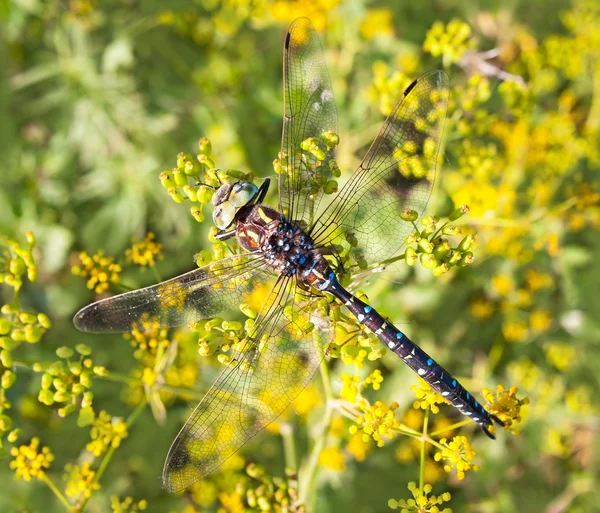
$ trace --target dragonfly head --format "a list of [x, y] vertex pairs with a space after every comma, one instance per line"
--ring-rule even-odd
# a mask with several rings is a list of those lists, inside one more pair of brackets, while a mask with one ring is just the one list
[[236, 215], [240, 209], [253, 201], [257, 195], [259, 188], [255, 185], [246, 181], [239, 181], [232, 184], [226, 183], [220, 186], [214, 194], [211, 201], [214, 206], [213, 215], [213, 220], [216, 226], [222, 230], [226, 229], [234, 222]]

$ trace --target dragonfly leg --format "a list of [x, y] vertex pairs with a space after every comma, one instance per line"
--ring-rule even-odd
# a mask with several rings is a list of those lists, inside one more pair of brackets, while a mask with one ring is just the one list
[[235, 227], [234, 229], [228, 230], [222, 230], [218, 231], [214, 238], [218, 240], [225, 240], [230, 238], [236, 235], [236, 232]]
[[270, 178], [266, 178], [263, 183], [260, 187], [257, 194], [255, 202], [255, 204], [261, 204], [264, 199], [268, 191], [270, 183]]

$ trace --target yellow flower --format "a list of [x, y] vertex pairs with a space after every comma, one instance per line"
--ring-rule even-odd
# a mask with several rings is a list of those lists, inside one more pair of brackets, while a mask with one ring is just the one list
[[155, 233], [149, 232], [143, 241], [138, 241], [134, 238], [131, 248], [127, 249], [125, 253], [127, 260], [142, 267], [148, 266], [152, 267], [156, 264], [156, 259], [161, 257], [162, 244], [155, 242]]
[[435, 461], [445, 460], [444, 470], [449, 473], [454, 467], [457, 472], [457, 479], [462, 480], [465, 476], [465, 472], [469, 470], [478, 471], [480, 467], [471, 463], [475, 453], [470, 444], [469, 440], [464, 436], [456, 436], [449, 442], [443, 437], [439, 443], [445, 447], [441, 452], [436, 453], [434, 457]]
[[392, 402], [389, 407], [379, 400], [372, 405], [362, 398], [358, 404], [358, 408], [364, 413], [356, 419], [356, 425], [351, 426], [350, 433], [354, 434], [358, 432], [359, 426], [363, 433], [363, 441], [368, 442], [371, 438], [376, 441], [378, 447], [384, 446], [384, 438], [392, 439], [395, 435], [395, 431], [400, 427], [400, 423], [395, 417], [395, 411], [399, 406], [396, 402]]
[[422, 490], [418, 487], [415, 482], [409, 482], [408, 487], [414, 497], [408, 500], [400, 499], [389, 499], [388, 506], [392, 509], [401, 509], [402, 513], [452, 513], [451, 508], [444, 508], [442, 511], [439, 506], [446, 502], [450, 501], [451, 497], [450, 493], [446, 492], [438, 496], [430, 495], [433, 487], [429, 484], [425, 484]]
[[498, 384], [496, 395], [486, 388], [482, 389], [482, 394], [488, 403], [485, 408], [489, 413], [498, 417], [503, 422], [505, 431], [510, 429], [516, 433], [512, 427], [521, 422], [521, 408], [529, 403], [529, 399], [526, 397], [522, 399], [518, 399], [516, 395], [518, 391], [518, 387], [512, 387], [507, 391], [502, 385]]
[[439, 409], [438, 404], [448, 404], [448, 401], [446, 400], [428, 384], [421, 378], [418, 378], [418, 385], [411, 385], [411, 390], [415, 393], [417, 400], [412, 404], [415, 409], [419, 409], [425, 410], [429, 408], [434, 414], [439, 413]]
[[524, 321], [514, 320], [512, 321], [504, 321], [502, 328], [503, 334], [506, 340], [510, 342], [522, 342], [527, 339], [528, 333], [527, 325]]
[[332, 446], [323, 449], [320, 454], [318, 460], [319, 464], [336, 471], [343, 471], [345, 468], [345, 464], [344, 457], [340, 450], [336, 446]]
[[13, 447], [10, 452], [13, 458], [9, 465], [15, 472], [15, 478], [30, 481], [33, 477], [41, 479], [45, 476], [45, 469], [49, 469], [51, 463], [54, 459], [54, 456], [48, 447], [42, 447], [40, 451], [40, 441], [38, 437], [33, 437], [29, 445], [22, 445], [19, 447]]
[[542, 333], [547, 331], [550, 329], [552, 322], [552, 318], [551, 313], [545, 310], [538, 310], [531, 311], [530, 318], [530, 325], [533, 332], [538, 333]]
[[364, 384], [367, 385], [372, 385], [373, 390], [379, 390], [382, 383], [384, 379], [379, 369], [376, 369], [365, 379]]
[[127, 497], [122, 501], [119, 500], [118, 496], [111, 496], [111, 506], [113, 513], [137, 513], [138, 511], [142, 511], [146, 509], [148, 504], [146, 500], [141, 500], [135, 503], [132, 497]]
[[369, 40], [379, 35], [389, 36], [393, 35], [393, 14], [391, 10], [387, 9], [368, 9], [365, 17], [360, 26], [360, 33], [363, 38]]
[[489, 319], [493, 315], [494, 311], [494, 307], [493, 303], [485, 299], [481, 298], [474, 300], [471, 304], [471, 313], [476, 319], [483, 320]]
[[340, 0], [298, 0], [294, 1], [282, 0], [276, 0], [271, 7], [271, 14], [275, 20], [288, 22], [303, 16], [310, 18], [316, 30], [323, 30], [327, 24], [328, 12], [334, 9], [340, 2]]
[[501, 296], [505, 296], [509, 294], [514, 288], [514, 284], [510, 276], [504, 275], [497, 275], [492, 278], [492, 286], [497, 293]]
[[340, 393], [340, 397], [348, 401], [353, 404], [356, 404], [358, 395], [359, 395], [360, 377], [355, 375], [344, 373], [341, 377], [343, 384], [342, 389]]
[[322, 400], [317, 388], [313, 385], [306, 387], [294, 401], [292, 405], [298, 415], [305, 418]]
[[538, 271], [534, 269], [528, 269], [525, 274], [525, 280], [529, 288], [534, 292], [544, 289], [549, 289], [554, 287], [554, 278], [549, 274], [543, 273]]
[[370, 445], [364, 441], [362, 436], [358, 433], [351, 436], [346, 448], [354, 457], [357, 461], [361, 462], [365, 460], [367, 455], [369, 451]]
[[81, 262], [81, 266], [74, 266], [70, 269], [74, 275], [88, 278], [87, 283], [87, 287], [99, 294], [105, 291], [109, 288], [109, 283], [120, 283], [121, 265], [115, 263], [113, 258], [104, 256], [103, 252], [101, 251], [90, 257], [86, 252], [79, 253], [79, 258]]
[[112, 417], [106, 412], [102, 410], [96, 419], [90, 433], [92, 441], [86, 445], [86, 448], [96, 456], [100, 456], [110, 447], [118, 447], [121, 441], [128, 436], [127, 425], [123, 419], [116, 417]]
[[66, 482], [66, 487], [65, 492], [67, 496], [75, 498], [75, 502], [79, 502], [87, 498], [91, 497], [92, 493], [100, 488], [100, 484], [95, 481], [96, 472], [92, 470], [89, 462], [85, 462], [81, 465], [65, 464], [65, 473], [64, 478]]
[[544, 351], [546, 355], [546, 358], [550, 364], [560, 371], [566, 370], [573, 362], [577, 354], [576, 348], [573, 345], [566, 343], [551, 342], [544, 345]]
[[446, 26], [440, 21], [436, 21], [427, 32], [423, 48], [425, 52], [429, 53], [435, 57], [442, 56], [445, 67], [454, 63], [458, 63], [465, 52], [475, 46], [475, 40], [471, 38], [471, 30], [469, 25], [458, 19], [453, 19]]

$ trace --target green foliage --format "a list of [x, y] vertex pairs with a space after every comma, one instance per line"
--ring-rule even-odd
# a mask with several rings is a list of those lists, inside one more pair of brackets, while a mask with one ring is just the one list
[[[4, 161], [0, 201], [0, 473], [6, 490], [0, 498], [1, 511], [136, 511], [192, 513], [198, 511], [431, 511], [590, 511], [597, 510], [599, 383], [600, 196], [597, 178], [600, 167], [600, 7], [592, 0], [513, 3], [509, 11], [499, 2], [374, 3], [366, 0], [228, 1], [123, 3], [74, 0], [67, 2], [12, 2], [1, 8], [0, 145]], [[373, 272], [341, 253], [343, 267], [359, 269], [360, 299], [371, 303], [394, 323], [411, 322], [405, 330], [475, 392], [481, 389], [489, 410], [506, 423], [490, 442], [404, 366], [339, 305], [324, 299], [317, 307], [334, 322], [336, 336], [320, 375], [279, 419], [215, 473], [181, 497], [161, 492], [156, 478], [178, 428], [251, 327], [264, 297], [259, 294], [237, 311], [181, 330], [139, 329], [123, 336], [81, 334], [70, 321], [75, 310], [95, 299], [153, 283], [194, 267], [239, 251], [235, 244], [215, 241], [208, 210], [213, 188], [223, 180], [255, 180], [285, 172], [286, 155], [280, 155], [282, 35], [290, 20], [308, 14], [322, 36], [340, 117], [340, 134], [324, 133], [301, 143], [318, 159], [339, 142], [332, 180], [318, 185], [331, 195], [346, 181], [404, 88], [421, 72], [442, 67], [452, 76], [442, 164], [428, 213], [407, 241], [404, 254]], [[414, 213], [407, 211], [397, 223], [416, 223]]]

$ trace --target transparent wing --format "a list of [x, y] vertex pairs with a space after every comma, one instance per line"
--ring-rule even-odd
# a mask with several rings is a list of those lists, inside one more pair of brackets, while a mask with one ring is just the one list
[[449, 88], [447, 75], [440, 70], [423, 74], [409, 85], [385, 122], [360, 165], [332, 202], [309, 230], [317, 246], [327, 245], [340, 238], [355, 238], [359, 250], [368, 264], [376, 264], [394, 256], [400, 249], [406, 237], [412, 230], [412, 224], [400, 221], [400, 213], [406, 208], [416, 210], [420, 217], [424, 212], [433, 187], [443, 127], [446, 118]]
[[[245, 349], [236, 356], [235, 365], [225, 370], [193, 412], [171, 447], [163, 471], [163, 485], [170, 493], [183, 490], [213, 471], [238, 450], [251, 438], [278, 417], [310, 382], [322, 358], [322, 353], [315, 340], [321, 337], [324, 342], [331, 333], [328, 321], [313, 318], [311, 302], [294, 302], [295, 291], [290, 289], [293, 278], [283, 278], [278, 280], [256, 322], [254, 333], [245, 340]], [[307, 323], [312, 320], [317, 327], [308, 335], [304, 330]]]
[[177, 326], [194, 321], [213, 317], [223, 310], [240, 304], [245, 296], [259, 284], [265, 282], [269, 276], [264, 267], [264, 261], [261, 256], [253, 254], [243, 254], [223, 259], [209, 264], [178, 277], [153, 286], [130, 292], [96, 302], [80, 310], [74, 317], [74, 324], [79, 330], [89, 332], [125, 332], [137, 328], [143, 328], [156, 326], [167, 327]]
[[[304, 221], [310, 225], [323, 193], [323, 188], [332, 175], [329, 164], [335, 157], [335, 149], [328, 150], [321, 139], [321, 133], [331, 130], [338, 133], [337, 113], [330, 80], [318, 35], [308, 18], [299, 18], [292, 23], [285, 40], [283, 70], [284, 68], [284, 101], [285, 105], [281, 151], [283, 164], [279, 179], [279, 193], [280, 211], [293, 221]], [[310, 138], [315, 138], [323, 154], [317, 155], [310, 148], [305, 150], [301, 148], [301, 143]]]

